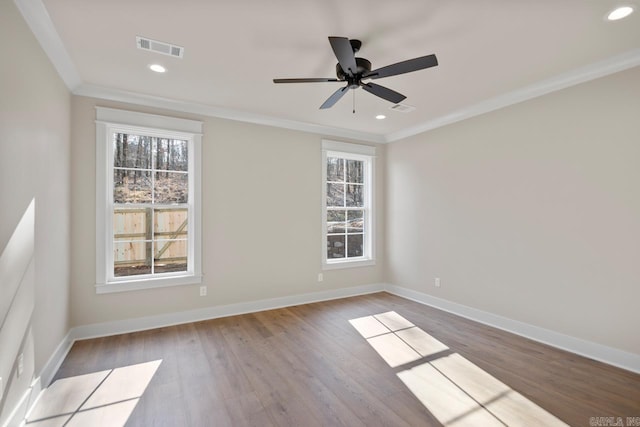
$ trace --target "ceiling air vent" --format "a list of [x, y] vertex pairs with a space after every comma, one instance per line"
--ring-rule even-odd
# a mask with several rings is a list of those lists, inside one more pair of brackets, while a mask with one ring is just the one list
[[150, 51], [162, 54], [179, 58], [182, 58], [184, 53], [184, 48], [179, 46], [146, 38], [138, 36], [136, 36], [136, 42], [139, 49]]
[[390, 109], [398, 112], [407, 113], [414, 111], [416, 107], [404, 104], [396, 104], [392, 106], [391, 105]]

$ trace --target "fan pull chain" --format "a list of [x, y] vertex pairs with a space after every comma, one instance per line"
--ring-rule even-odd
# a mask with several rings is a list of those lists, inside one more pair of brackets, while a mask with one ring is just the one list
[[353, 92], [353, 114], [355, 114], [355, 90], [351, 91]]

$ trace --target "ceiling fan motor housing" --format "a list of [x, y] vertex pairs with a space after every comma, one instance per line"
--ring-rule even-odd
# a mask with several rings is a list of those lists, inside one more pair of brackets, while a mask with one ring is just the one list
[[366, 59], [355, 57], [357, 68], [354, 73], [353, 77], [346, 73], [345, 73], [340, 64], [336, 64], [336, 75], [339, 80], [347, 80], [351, 85], [351, 80], [354, 80], [355, 87], [363, 75], [371, 70], [371, 62]]

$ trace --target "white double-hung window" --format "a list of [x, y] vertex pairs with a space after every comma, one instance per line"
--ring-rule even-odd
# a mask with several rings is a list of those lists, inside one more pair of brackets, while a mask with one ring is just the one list
[[96, 127], [96, 242], [96, 288], [98, 293], [197, 283], [201, 282], [200, 203], [200, 167], [202, 122], [98, 107]]
[[375, 261], [374, 246], [373, 208], [375, 147], [363, 145], [331, 141], [323, 141], [323, 227], [323, 267], [327, 269], [369, 265], [373, 265]]

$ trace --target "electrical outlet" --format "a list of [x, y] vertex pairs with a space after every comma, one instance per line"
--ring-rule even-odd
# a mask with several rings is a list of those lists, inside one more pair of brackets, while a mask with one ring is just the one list
[[17, 375], [18, 379], [22, 374], [24, 369], [24, 353], [20, 353], [20, 354], [18, 357]]
[[441, 285], [440, 278], [438, 277], [436, 277], [434, 281], [435, 288], [436, 287], [440, 287]]
[[200, 289], [200, 296], [202, 297], [207, 295], [207, 286], [201, 286]]
[[323, 280], [323, 273], [318, 273], [318, 282], [322, 282]]

